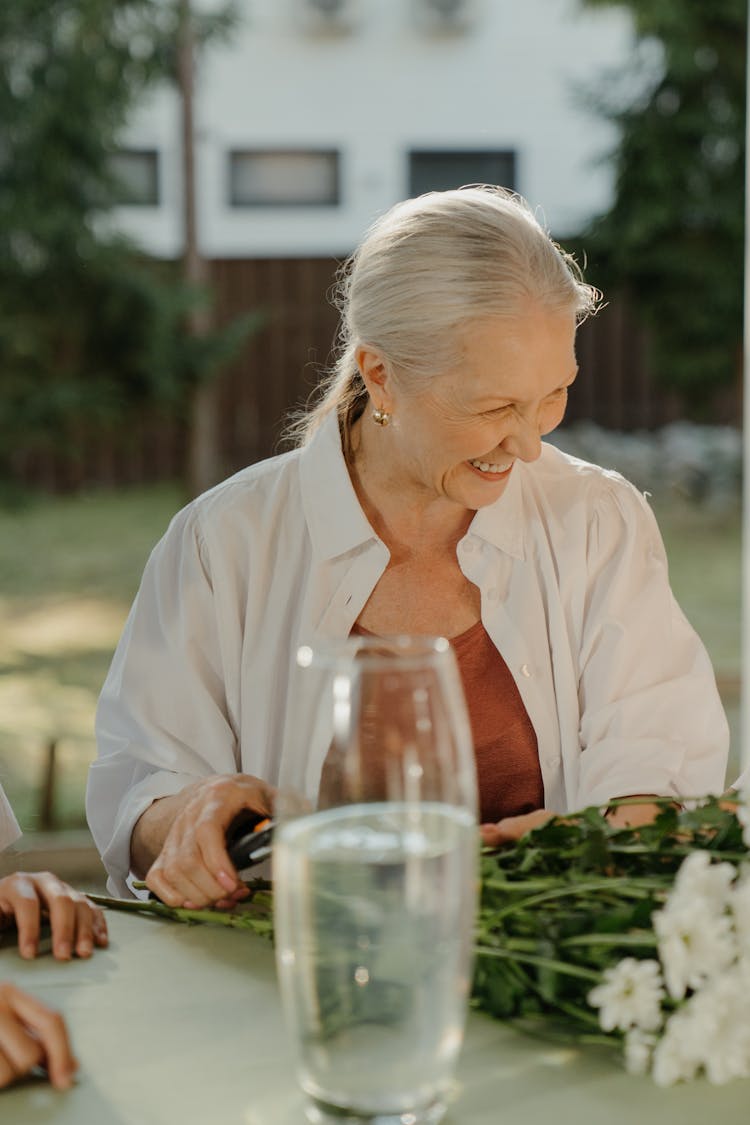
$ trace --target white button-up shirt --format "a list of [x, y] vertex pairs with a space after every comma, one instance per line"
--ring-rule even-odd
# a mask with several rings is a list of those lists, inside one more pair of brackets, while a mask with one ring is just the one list
[[[390, 560], [387, 548], [371, 528], [357, 500], [342, 454], [336, 419], [330, 417], [307, 447], [248, 467], [180, 511], [151, 555], [102, 693], [97, 714], [98, 758], [91, 767], [87, 797], [88, 819], [115, 892], [126, 893], [130, 835], [136, 820], [150, 803], [210, 774], [242, 772], [315, 796], [331, 735], [330, 715], [321, 703], [324, 672], [297, 667], [296, 649], [346, 638]], [[624, 478], [546, 446], [534, 464], [515, 463], [507, 488], [497, 502], [478, 511], [456, 552], [462, 573], [481, 590], [481, 620], [512, 673], [537, 735], [546, 807], [561, 813], [629, 794], [698, 795], [723, 790], [729, 733], [707, 653], [672, 597], [663, 545], [652, 513], [641, 495]]]
[[21, 830], [8, 800], [1, 785], [0, 786], [0, 852], [15, 842], [22, 835]]

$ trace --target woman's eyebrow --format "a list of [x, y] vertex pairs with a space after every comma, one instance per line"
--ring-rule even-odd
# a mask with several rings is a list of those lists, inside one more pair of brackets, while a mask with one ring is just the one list
[[[508, 405], [521, 400], [509, 395], [504, 396], [485, 396], [477, 400], [474, 404], [477, 408], [499, 408], [504, 405]], [[559, 390], [571, 385], [577, 377], [580, 369], [577, 365], [571, 373], [556, 387], [551, 390], [548, 394], [552, 394]]]

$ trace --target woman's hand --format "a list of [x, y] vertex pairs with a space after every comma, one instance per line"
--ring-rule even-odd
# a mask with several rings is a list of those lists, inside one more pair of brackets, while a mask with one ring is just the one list
[[[648, 802], [648, 795], [638, 795], [630, 798], [634, 803], [608, 809], [605, 815], [610, 826], [616, 828], [633, 828], [652, 823], [662, 811], [662, 806]], [[643, 796], [643, 802], [638, 801], [639, 796]]]
[[[504, 845], [517, 842], [527, 833], [541, 826], [558, 814], [542, 808], [523, 815], [505, 818], [495, 824], [489, 823], [480, 825], [480, 833], [482, 842], [485, 846], [498, 848]], [[614, 828], [637, 827], [653, 822], [661, 811], [661, 806], [650, 803], [651, 794], [628, 797], [633, 803], [612, 808], [605, 813], [608, 823]]]
[[73, 1055], [64, 1021], [61, 1015], [9, 983], [0, 983], [0, 1089], [31, 1071], [35, 1066], [43, 1066], [47, 1069], [51, 1083], [59, 1090], [70, 1088], [79, 1064]]
[[528, 832], [543, 825], [557, 814], [545, 809], [538, 809], [526, 814], [505, 818], [496, 823], [485, 823], [480, 826], [480, 836], [484, 845], [490, 847], [500, 847], [504, 845], [517, 842]]
[[19, 950], [23, 958], [34, 958], [38, 951], [41, 922], [43, 917], [48, 918], [51, 927], [53, 956], [60, 960], [68, 960], [75, 954], [83, 958], [91, 956], [94, 946], [106, 946], [108, 942], [107, 927], [103, 912], [84, 895], [48, 872], [36, 873], [16, 873], [0, 879], [0, 928], [14, 920], [17, 929]]
[[192, 784], [174, 797], [155, 802], [140, 819], [133, 834], [144, 831], [143, 821], [153, 809], [154, 819], [162, 816], [158, 806], [171, 802], [167, 812], [174, 813], [157, 857], [148, 870], [146, 884], [163, 902], [174, 907], [200, 908], [212, 904], [223, 908], [232, 906], [248, 894], [228, 856], [225, 844], [226, 830], [237, 814], [244, 809], [271, 816], [275, 789], [251, 775], [237, 774], [211, 777]]

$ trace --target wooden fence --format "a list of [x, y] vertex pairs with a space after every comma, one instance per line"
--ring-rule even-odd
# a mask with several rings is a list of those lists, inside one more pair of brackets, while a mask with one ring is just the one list
[[[211, 263], [216, 322], [221, 325], [254, 308], [264, 311], [263, 328], [245, 343], [240, 355], [221, 373], [217, 387], [221, 447], [224, 474], [276, 452], [286, 413], [306, 400], [331, 356], [339, 317], [328, 300], [339, 262], [329, 259], [217, 260]], [[577, 349], [581, 371], [569, 401], [568, 423], [589, 419], [609, 429], [655, 429], [680, 416], [679, 398], [658, 387], [649, 368], [647, 336], [623, 300], [613, 299], [597, 317], [580, 327]], [[31, 448], [17, 459], [14, 472], [20, 483], [59, 492], [87, 486], [142, 483], [181, 476], [184, 470], [186, 453], [186, 421], [158, 410], [145, 409], [133, 425], [100, 430], [84, 427], [68, 436], [65, 453]], [[711, 421], [737, 423], [742, 413], [736, 387], [718, 396]]]

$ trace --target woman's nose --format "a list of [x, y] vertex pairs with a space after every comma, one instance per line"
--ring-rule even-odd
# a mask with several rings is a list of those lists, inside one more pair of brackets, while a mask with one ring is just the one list
[[541, 454], [541, 436], [539, 427], [536, 422], [532, 422], [522, 417], [518, 417], [517, 424], [512, 433], [508, 434], [502, 444], [505, 450], [525, 462], [534, 462]]

